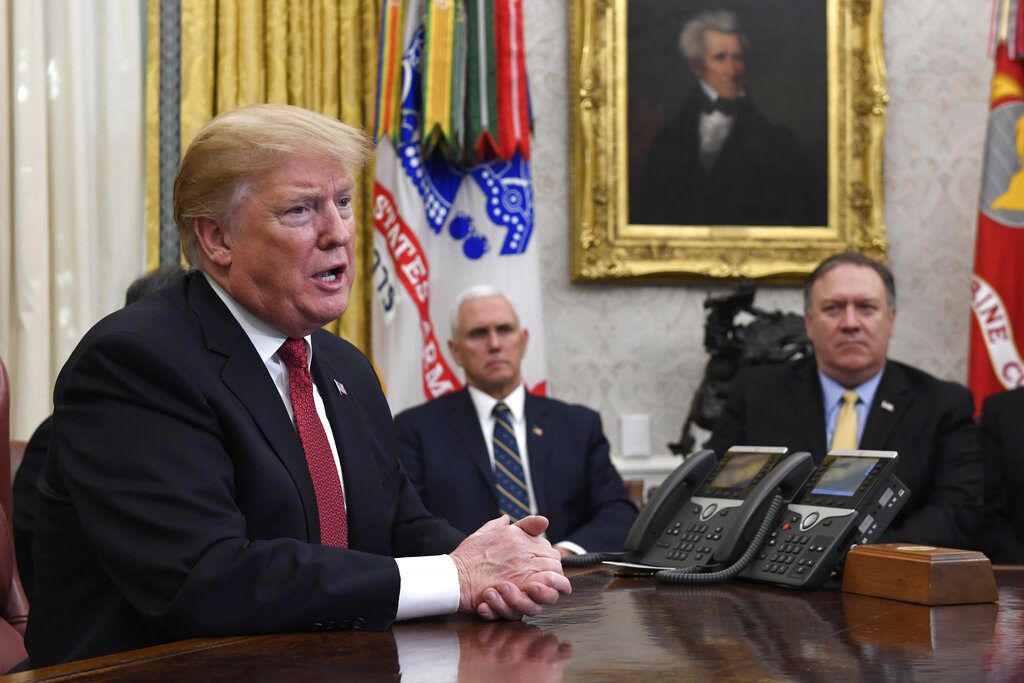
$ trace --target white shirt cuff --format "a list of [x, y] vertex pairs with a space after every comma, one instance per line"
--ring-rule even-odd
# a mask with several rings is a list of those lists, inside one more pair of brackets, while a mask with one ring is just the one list
[[570, 541], [563, 541], [558, 543], [553, 547], [558, 548], [563, 548], [577, 555], [581, 555], [586, 553], [585, 549], [577, 544]]
[[460, 589], [457, 569], [453, 559], [447, 555], [395, 558], [400, 575], [400, 588], [396, 621], [453, 613], [458, 610], [460, 599]]

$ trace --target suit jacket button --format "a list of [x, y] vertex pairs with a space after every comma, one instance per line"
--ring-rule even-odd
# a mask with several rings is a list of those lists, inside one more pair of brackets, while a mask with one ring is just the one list
[[362, 618], [356, 618], [352, 623], [352, 627], [355, 629], [362, 629], [365, 625], [365, 620]]

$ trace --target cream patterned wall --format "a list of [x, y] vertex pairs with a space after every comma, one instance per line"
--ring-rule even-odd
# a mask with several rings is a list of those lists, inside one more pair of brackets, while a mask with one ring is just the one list
[[[968, 294], [973, 254], [976, 207], [992, 65], [986, 54], [990, 0], [887, 0], [884, 7], [885, 55], [890, 98], [885, 145], [885, 215], [890, 243], [890, 262], [898, 284], [898, 321], [890, 355], [945, 378], [965, 381], [969, 313]], [[569, 106], [568, 3], [564, 0], [525, 0], [525, 30], [535, 128], [533, 164], [537, 234], [541, 245], [550, 395], [588, 405], [601, 412], [613, 453], [620, 452], [619, 419], [622, 414], [649, 413], [654, 452], [667, 452], [666, 443], [677, 438], [690, 399], [699, 382], [706, 356], [702, 347], [703, 299], [715, 289], [701, 286], [612, 285], [572, 284], [569, 279], [569, 240], [570, 232], [568, 126]], [[800, 295], [796, 288], [761, 288], [756, 303], [763, 308], [799, 311]]]

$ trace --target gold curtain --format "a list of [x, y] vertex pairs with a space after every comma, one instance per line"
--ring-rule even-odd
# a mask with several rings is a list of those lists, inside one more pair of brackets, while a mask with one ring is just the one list
[[[214, 115], [249, 104], [263, 102], [292, 104], [314, 110], [372, 132], [373, 125], [379, 2], [371, 0], [180, 0], [180, 149], [183, 153], [197, 131]], [[159, 264], [159, 148], [157, 124], [159, 115], [160, 0], [149, 0], [149, 34], [147, 106], [147, 251], [150, 268]], [[372, 167], [363, 171], [358, 240], [359, 269], [347, 313], [328, 328], [369, 353], [370, 267], [372, 263], [372, 221], [370, 214]]]

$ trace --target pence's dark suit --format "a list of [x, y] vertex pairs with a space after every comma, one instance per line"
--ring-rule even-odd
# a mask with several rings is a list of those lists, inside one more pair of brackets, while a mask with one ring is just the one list
[[703, 103], [708, 99], [698, 84], [694, 86], [678, 117], [659, 131], [649, 148], [645, 162], [642, 184], [632, 190], [630, 222], [646, 224], [692, 225], [819, 225], [825, 222], [824, 213], [812, 190], [807, 163], [792, 131], [770, 121], [757, 110], [750, 97], [741, 99], [727, 138], [713, 165], [705, 169], [699, 158], [701, 149], [699, 123]]
[[[597, 413], [584, 407], [527, 394], [525, 404], [530, 472], [539, 514], [549, 517], [547, 537], [550, 542], [572, 541], [588, 551], [619, 551], [636, 516], [636, 508], [629, 499], [621, 478], [610, 461], [608, 445]], [[404, 466], [428, 510], [462, 530], [473, 530], [499, 515], [494, 476], [478, 417], [467, 388], [438, 398], [406, 411], [395, 418]]]
[[[909, 366], [889, 360], [869, 411], [859, 446], [863, 449], [898, 451], [897, 475], [911, 490], [911, 497], [882, 539], [960, 548], [974, 548], [982, 493], [983, 476], [973, 416], [973, 402], [967, 389], [955, 383], [942, 381]], [[827, 451], [822, 389], [813, 357], [792, 363], [762, 366], [741, 371], [734, 381], [728, 402], [707, 446], [720, 454], [733, 445], [787, 446], [792, 451], [810, 451], [819, 463]]]
[[985, 465], [985, 510], [982, 528], [982, 548], [993, 562], [1024, 564], [1024, 387], [991, 396], [984, 401], [980, 429], [980, 442]]
[[26, 641], [33, 665], [37, 666], [197, 636], [345, 628], [386, 629], [395, 617], [400, 585], [394, 557], [436, 554], [451, 551], [463, 536], [425, 511], [399, 464], [390, 413], [370, 363], [349, 343], [321, 330], [313, 334], [312, 376], [320, 391], [339, 450], [348, 508], [350, 550], [320, 547], [317, 505], [300, 441], [280, 396], [254, 346], [200, 273], [191, 273], [176, 284], [99, 322], [83, 339], [59, 375], [55, 392], [54, 430], [42, 484], [36, 544], [36, 586]]

